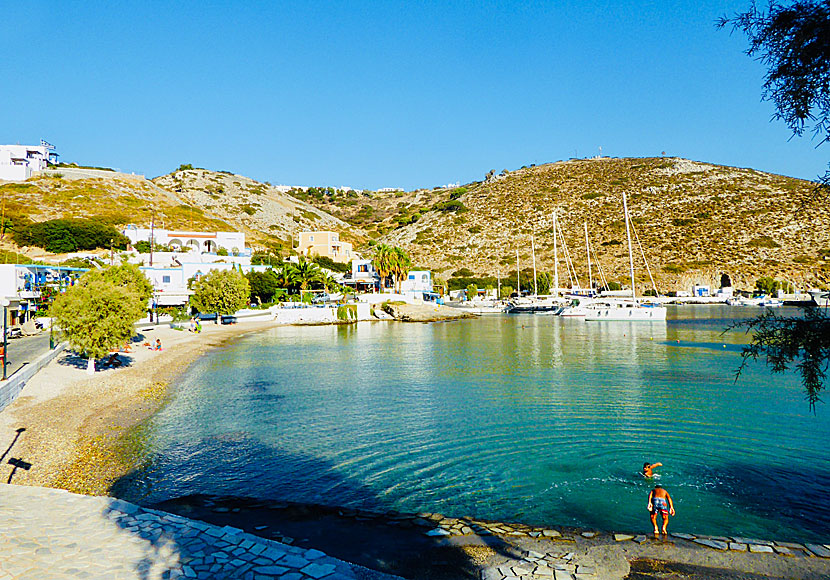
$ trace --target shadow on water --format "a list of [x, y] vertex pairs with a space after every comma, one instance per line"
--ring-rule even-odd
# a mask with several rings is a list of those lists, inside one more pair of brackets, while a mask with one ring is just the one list
[[[306, 549], [316, 548], [333, 557], [385, 573], [413, 579], [479, 579], [481, 570], [464, 549], [442, 538], [425, 535], [437, 525], [414, 517], [404, 517], [392, 511], [390, 504], [365, 485], [339, 475], [328, 462], [314, 457], [296, 454], [265, 445], [242, 433], [204, 439], [193, 445], [181, 445], [168, 449], [144, 468], [127, 474], [112, 485], [108, 493], [121, 499], [221, 526], [229, 525], [268, 539], [284, 542], [288, 537], [295, 546]], [[477, 539], [496, 555], [514, 559], [522, 550], [497, 537], [483, 535]], [[265, 473], [284, 473], [280, 480], [293, 482], [289, 488], [272, 483]], [[182, 558], [198, 557], [187, 553], [187, 547], [178, 542], [174, 548]], [[137, 564], [137, 571], [145, 578], [152, 561]], [[170, 542], [144, 537], [158, 550], [157, 541]], [[312, 489], [328, 491], [312, 494], [303, 491]], [[341, 507], [345, 498], [351, 498], [348, 507]], [[246, 490], [245, 497], [238, 497], [240, 488]], [[169, 477], [170, 473], [176, 473], [174, 482]]]
[[[745, 512], [770, 521], [781, 521], [791, 529], [803, 530], [805, 538], [812, 537], [814, 541], [823, 541], [830, 536], [830, 505], [827, 501], [827, 491], [830, 487], [830, 470], [814, 467], [807, 470], [793, 471], [781, 466], [768, 466], [761, 468], [749, 464], [734, 463], [714, 468], [701, 467], [691, 474], [691, 478], [711, 482], [709, 491], [721, 495], [730, 504]], [[773, 539], [793, 539], [787, 537]]]

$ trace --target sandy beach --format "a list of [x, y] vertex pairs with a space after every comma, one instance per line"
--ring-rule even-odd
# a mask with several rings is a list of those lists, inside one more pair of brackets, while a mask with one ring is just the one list
[[[129, 353], [120, 353], [121, 367], [100, 369], [92, 376], [86, 374], [86, 361], [69, 352], [62, 353], [28, 383], [19, 398], [0, 414], [0, 448], [4, 451], [1, 477], [15, 484], [52, 487], [93, 495], [108, 495], [113, 482], [142, 464], [141, 424], [165, 404], [169, 384], [203, 353], [241, 335], [273, 328], [273, 322], [243, 323], [231, 326], [204, 324], [201, 335], [160, 326], [140, 332]], [[160, 508], [223, 525], [228, 524], [268, 537], [294, 536], [297, 546], [317, 548], [337, 557], [408, 578], [473, 578], [477, 567], [500, 556], [492, 546], [429, 538], [421, 530], [388, 523], [381, 518], [361, 517], [311, 506], [294, 509], [264, 509], [260, 502], [229, 500], [226, 508], [217, 509], [217, 499], [207, 502], [185, 499], [167, 502]], [[830, 578], [830, 559], [801, 555], [762, 554], [714, 550], [672, 538], [668, 541], [616, 542], [607, 535], [588, 538], [574, 532], [572, 543], [563, 547], [592, 562], [601, 578], [639, 579], [668, 577], [692, 579], [715, 578]], [[30, 470], [14, 469], [6, 462], [13, 457], [31, 464]], [[158, 339], [163, 343], [162, 352], [147, 347]], [[508, 535], [498, 541], [514, 541]]]

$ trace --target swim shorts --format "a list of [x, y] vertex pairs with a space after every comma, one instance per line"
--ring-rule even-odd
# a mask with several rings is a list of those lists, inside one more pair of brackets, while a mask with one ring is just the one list
[[659, 512], [663, 516], [667, 516], [669, 512], [668, 507], [667, 500], [662, 497], [653, 497], [652, 502], [653, 508], [655, 512]]

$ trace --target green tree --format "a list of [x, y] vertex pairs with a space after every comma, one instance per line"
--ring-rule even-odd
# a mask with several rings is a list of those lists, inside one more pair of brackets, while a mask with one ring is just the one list
[[762, 277], [757, 279], [755, 284], [755, 288], [759, 293], [770, 296], [774, 296], [776, 294], [779, 287], [779, 282], [771, 277]]
[[398, 247], [394, 247], [391, 252], [392, 256], [392, 266], [391, 273], [396, 287], [396, 291], [401, 292], [401, 283], [406, 277], [411, 267], [411, 260], [408, 254], [402, 249]]
[[550, 293], [551, 287], [553, 283], [553, 276], [546, 272], [542, 272], [537, 275], [537, 281], [538, 293], [541, 295], [545, 295]]
[[287, 274], [292, 286], [299, 287], [301, 293], [305, 291], [314, 283], [320, 281], [321, 271], [319, 267], [314, 263], [310, 261], [301, 258], [298, 264], [289, 264]]
[[217, 313], [221, 315], [230, 315], [244, 307], [250, 295], [250, 286], [245, 276], [235, 269], [228, 270], [213, 270], [193, 283], [193, 294], [190, 299], [190, 303], [199, 313]]
[[87, 373], [95, 373], [95, 359], [105, 356], [109, 351], [119, 347], [135, 335], [134, 323], [145, 315], [152, 289], [150, 283], [135, 265], [125, 265], [106, 269], [90, 270], [78, 279], [77, 283], [55, 299], [49, 313], [55, 318], [56, 324], [74, 351], [88, 358]]
[[514, 288], [510, 286], [503, 285], [502, 287], [501, 285], [501, 295], [498, 297], [501, 299], [506, 299], [510, 297], [514, 290]]
[[250, 289], [250, 301], [262, 303], [272, 301], [279, 288], [276, 277], [271, 270], [263, 272], [253, 271], [248, 272], [245, 276], [248, 281]]
[[467, 300], [472, 300], [478, 296], [478, 289], [476, 285], [475, 284], [471, 284], [467, 286], [466, 291], [466, 296]]
[[372, 261], [372, 265], [379, 275], [381, 279], [381, 287], [385, 288], [387, 279], [392, 273], [394, 266], [394, 259], [393, 248], [385, 244], [378, 244], [376, 247], [376, 251], [375, 256]]
[[[758, 60], [767, 67], [763, 92], [764, 99], [773, 101], [776, 108], [776, 119], [784, 121], [795, 136], [801, 136], [811, 123], [814, 137], [820, 139], [820, 145], [830, 141], [830, 23], [830, 2], [826, 0], [798, 0], [791, 2], [770, 2], [766, 11], [758, 9], [753, 1], [748, 11], [720, 19], [719, 26], [730, 26], [745, 33], [749, 41], [748, 55]], [[772, 310], [739, 325], [752, 335], [750, 344], [742, 350], [743, 361], [738, 376], [749, 360], [764, 358], [774, 372], [785, 372], [793, 365], [800, 375], [810, 406], [814, 410], [820, 393], [826, 386], [828, 368], [830, 364], [830, 320], [824, 308], [806, 309], [801, 317], [778, 316]], [[825, 202], [830, 192], [830, 171], [826, 171], [813, 191], [813, 201]]]

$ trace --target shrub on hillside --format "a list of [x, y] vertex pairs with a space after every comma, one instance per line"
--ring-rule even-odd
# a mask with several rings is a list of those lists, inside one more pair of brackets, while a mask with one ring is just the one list
[[21, 228], [14, 232], [13, 236], [16, 243], [22, 246], [37, 246], [54, 253], [65, 253], [103, 248], [126, 249], [129, 239], [122, 235], [111, 225], [102, 224], [97, 221], [82, 219], [57, 219], [36, 223]]
[[343, 273], [351, 271], [351, 264], [349, 263], [337, 262], [326, 256], [318, 256], [313, 258], [313, 262], [319, 266], [334, 271]]

